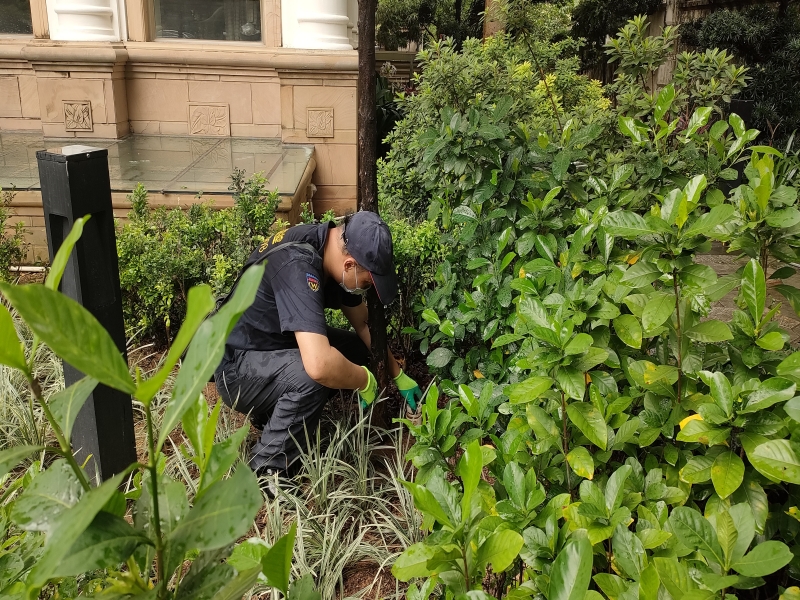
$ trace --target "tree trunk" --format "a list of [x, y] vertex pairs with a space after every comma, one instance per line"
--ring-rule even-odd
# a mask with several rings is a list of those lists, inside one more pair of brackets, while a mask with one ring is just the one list
[[[375, 19], [377, 0], [359, 0], [358, 7], [359, 53], [358, 100], [358, 206], [360, 210], [367, 210], [378, 213], [377, 182], [377, 141], [375, 50]], [[383, 306], [374, 290], [368, 292], [369, 326], [371, 337], [372, 370], [377, 379], [379, 390], [388, 390], [389, 379], [387, 353], [386, 318]], [[388, 425], [385, 402], [373, 407], [372, 423], [384, 427]]]

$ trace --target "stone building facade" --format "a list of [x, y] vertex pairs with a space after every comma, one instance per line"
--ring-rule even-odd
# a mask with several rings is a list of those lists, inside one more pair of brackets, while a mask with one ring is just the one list
[[[356, 207], [356, 171], [357, 0], [0, 0], [0, 132], [39, 131], [47, 138], [72, 138], [78, 143], [121, 138], [131, 135], [255, 138], [278, 139], [284, 144], [313, 144], [314, 211], [319, 212], [332, 208], [341, 214]], [[35, 212], [36, 194], [20, 194], [18, 202]], [[183, 199], [163, 198], [164, 202], [180, 204]]]

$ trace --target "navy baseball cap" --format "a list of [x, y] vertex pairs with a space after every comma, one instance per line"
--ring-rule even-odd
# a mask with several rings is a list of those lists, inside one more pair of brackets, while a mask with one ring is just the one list
[[360, 211], [350, 216], [344, 227], [344, 238], [347, 250], [360, 265], [369, 271], [379, 299], [385, 305], [389, 305], [397, 296], [398, 288], [395, 267], [393, 257], [393, 246], [391, 233], [388, 227], [375, 212], [368, 211]]

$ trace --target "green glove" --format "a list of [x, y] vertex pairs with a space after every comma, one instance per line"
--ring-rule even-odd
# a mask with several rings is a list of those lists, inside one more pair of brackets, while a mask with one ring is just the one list
[[422, 397], [422, 393], [417, 383], [409, 377], [401, 370], [397, 377], [393, 378], [401, 394], [413, 412], [416, 411], [418, 402]]
[[360, 389], [358, 390], [361, 408], [365, 410], [369, 406], [374, 402], [377, 396], [377, 382], [374, 376], [367, 367], [362, 366], [366, 373], [368, 381], [364, 389]]

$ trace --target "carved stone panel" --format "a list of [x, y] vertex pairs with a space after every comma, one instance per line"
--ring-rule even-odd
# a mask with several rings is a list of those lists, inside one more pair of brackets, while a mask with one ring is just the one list
[[229, 105], [220, 103], [189, 103], [189, 131], [190, 135], [214, 136], [230, 136], [230, 124]]
[[91, 103], [88, 99], [81, 101], [63, 101], [64, 117], [65, 127], [66, 131], [89, 132], [93, 131], [93, 123], [91, 107]]
[[307, 137], [334, 137], [334, 108], [307, 108]]

